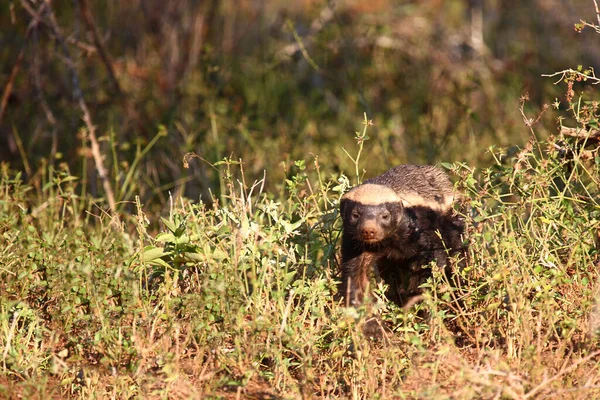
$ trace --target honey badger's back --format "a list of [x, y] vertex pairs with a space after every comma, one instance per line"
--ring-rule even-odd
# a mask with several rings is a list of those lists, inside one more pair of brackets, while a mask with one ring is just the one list
[[453, 190], [453, 186], [447, 175], [443, 171], [436, 167], [428, 165], [402, 165], [393, 168], [382, 174], [363, 183], [368, 184], [376, 184], [383, 185], [392, 189], [401, 198], [405, 207], [416, 207], [421, 206], [430, 208], [435, 211], [442, 213], [446, 213], [451, 210], [454, 199]]

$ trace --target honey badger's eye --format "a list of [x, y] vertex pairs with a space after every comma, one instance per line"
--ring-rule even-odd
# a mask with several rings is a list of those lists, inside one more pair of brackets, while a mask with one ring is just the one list
[[352, 212], [351, 216], [353, 219], [357, 219], [361, 216], [360, 215], [357, 211], [353, 211], [355, 212]]
[[390, 218], [390, 214], [388, 213], [384, 213], [386, 214], [382, 214], [381, 218], [383, 219], [381, 220], [388, 221]]

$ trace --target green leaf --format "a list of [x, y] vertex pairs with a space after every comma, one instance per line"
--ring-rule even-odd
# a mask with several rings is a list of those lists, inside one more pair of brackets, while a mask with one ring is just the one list
[[60, 179], [61, 184], [62, 183], [72, 181], [78, 180], [80, 178], [73, 176], [67, 176], [67, 177]]
[[168, 233], [164, 232], [162, 233], [160, 233], [156, 236], [155, 241], [160, 243], [171, 242], [171, 243], [175, 241], [175, 237], [172, 233]]
[[299, 227], [300, 227], [303, 222], [302, 220], [301, 220], [294, 223], [290, 223], [286, 221], [282, 221], [282, 225], [287, 233], [290, 234], [294, 231]]
[[206, 258], [203, 254], [191, 252], [187, 252], [183, 254], [185, 257], [190, 259], [194, 261], [205, 261], [206, 259]]
[[284, 287], [290, 284], [292, 280], [296, 275], [296, 271], [291, 271], [293, 272], [289, 272], [284, 276], [283, 283]]
[[172, 253], [170, 252], [165, 252], [163, 248], [159, 248], [152, 246], [147, 246], [141, 256], [141, 260], [145, 262], [148, 262], [164, 256], [169, 255]]
[[159, 266], [165, 268], [171, 268], [171, 265], [170, 265], [162, 259], [160, 258], [158, 258], [153, 260], [148, 264], [155, 266]]
[[581, 281], [582, 285], [587, 286], [589, 283], [589, 279], [587, 277], [583, 277]]
[[172, 222], [162, 217], [161, 218], [162, 221], [168, 229], [173, 233], [175, 233], [177, 229], [177, 226]]
[[212, 255], [212, 258], [215, 260], [219, 261], [224, 259], [228, 257], [227, 253], [222, 250], [218, 249], [215, 249]]
[[[175, 241], [176, 244], [188, 244], [190, 241], [190, 239], [188, 235], [183, 235], [181, 236], [176, 238]], [[177, 234], [176, 232], [176, 236], [178, 236]]]

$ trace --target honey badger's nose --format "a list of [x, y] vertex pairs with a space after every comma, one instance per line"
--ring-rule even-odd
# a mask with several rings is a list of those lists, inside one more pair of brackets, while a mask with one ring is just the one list
[[377, 233], [377, 229], [376, 231], [375, 227], [371, 227], [367, 226], [369, 227], [363, 227], [361, 231], [361, 234], [362, 238], [367, 240], [376, 238]]

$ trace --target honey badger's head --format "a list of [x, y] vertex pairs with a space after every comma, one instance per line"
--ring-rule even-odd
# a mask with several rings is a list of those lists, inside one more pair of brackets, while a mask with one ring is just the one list
[[343, 230], [345, 234], [362, 243], [372, 245], [398, 234], [404, 218], [404, 209], [401, 198], [390, 188], [376, 184], [364, 184], [356, 187], [344, 195], [341, 200], [341, 214], [343, 222]]

